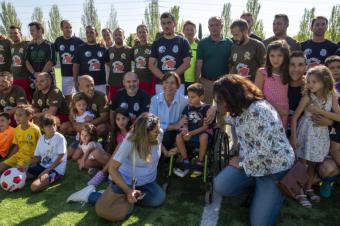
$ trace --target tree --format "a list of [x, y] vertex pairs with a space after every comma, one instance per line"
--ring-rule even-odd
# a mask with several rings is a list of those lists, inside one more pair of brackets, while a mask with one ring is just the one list
[[145, 22], [149, 32], [149, 36], [150, 40], [148, 41], [152, 41], [155, 37], [156, 35], [160, 30], [160, 22], [159, 24], [160, 18], [159, 9], [158, 0], [153, 0], [149, 3], [148, 7], [146, 7], [144, 16], [145, 18]]
[[327, 32], [326, 35], [327, 38], [336, 42], [340, 41], [340, 5], [336, 5], [334, 6], [333, 6], [331, 15], [329, 21], [329, 27]]
[[135, 33], [131, 33], [127, 39], [126, 41], [127, 45], [131, 47], [135, 45], [135, 41], [137, 40], [137, 34]]
[[202, 25], [203, 24], [199, 23], [198, 36], [199, 40], [201, 40], [203, 36], [202, 33]]
[[179, 19], [180, 15], [179, 17], [180, 7], [178, 6], [174, 6], [170, 8], [170, 13], [174, 16], [176, 24], [177, 24], [175, 31], [181, 33], [183, 30], [183, 26], [184, 22], [183, 21], [180, 23], [179, 24]]
[[7, 3], [4, 1], [5, 2], [1, 2], [1, 11], [0, 16], [2, 24], [1, 26], [0, 24], [0, 33], [3, 34], [8, 34], [10, 25], [14, 25], [17, 26], [21, 28], [22, 24], [17, 16], [17, 14], [14, 7], [11, 3]]
[[295, 39], [300, 42], [310, 39], [312, 37], [312, 33], [310, 29], [311, 22], [314, 17], [315, 9], [316, 8], [313, 8], [309, 10], [305, 8], [304, 11], [304, 13], [300, 22], [299, 31], [297, 35], [296, 37], [295, 35]]
[[117, 17], [117, 12], [113, 5], [111, 5], [110, 14], [109, 13], [109, 18], [106, 24], [106, 27], [111, 29], [111, 31], [114, 31], [118, 26], [119, 28]]
[[225, 3], [223, 6], [223, 11], [222, 9], [221, 17], [223, 21], [223, 28], [222, 32], [224, 37], [230, 37], [230, 29], [231, 19], [230, 15], [231, 3]]
[[31, 18], [32, 21], [41, 23], [43, 28], [44, 28], [44, 31], [45, 37], [48, 37], [48, 30], [47, 32], [45, 22], [43, 16], [43, 12], [41, 8], [39, 7], [35, 7], [37, 8], [34, 8]]
[[246, 11], [252, 14], [254, 22], [253, 30], [256, 34], [257, 35], [263, 39], [265, 38], [265, 35], [263, 27], [263, 21], [258, 19], [258, 17], [261, 7], [261, 3], [260, 5], [259, 0], [248, 0], [246, 6]]
[[48, 39], [53, 42], [58, 37], [62, 35], [62, 32], [60, 28], [60, 23], [62, 19], [60, 14], [59, 9], [57, 5], [52, 5], [51, 9], [49, 13], [50, 19], [48, 22], [49, 31], [48, 35]]
[[95, 27], [97, 31], [100, 35], [101, 25], [101, 24], [98, 18], [97, 11], [94, 4], [94, 0], [85, 0], [85, 2], [83, 6], [83, 10], [84, 14], [81, 17], [81, 23], [83, 27], [80, 28], [80, 37], [84, 39], [86, 38], [85, 31], [86, 26], [90, 25]]

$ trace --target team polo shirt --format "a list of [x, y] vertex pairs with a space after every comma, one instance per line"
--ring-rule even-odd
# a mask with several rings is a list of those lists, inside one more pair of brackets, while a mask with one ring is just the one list
[[[288, 36], [287, 35], [285, 39], [284, 39], [287, 43], [289, 45], [291, 53], [293, 51], [301, 50], [301, 45], [297, 41], [292, 38]], [[263, 42], [266, 47], [268, 47], [269, 44], [274, 41], [279, 40], [277, 37], [273, 36], [269, 38], [264, 40]]]
[[307, 59], [307, 65], [312, 66], [320, 64], [323, 64], [325, 60], [327, 57], [335, 54], [337, 50], [337, 44], [334, 43], [328, 40], [323, 41], [325, 42], [317, 43], [311, 40], [307, 40], [307, 41], [301, 43], [302, 49]]
[[69, 39], [65, 39], [62, 35], [55, 40], [54, 46], [55, 44], [55, 49], [59, 54], [60, 63], [61, 71], [61, 75], [67, 77], [72, 77], [73, 75], [73, 70], [72, 72], [73, 65], [72, 61], [76, 50], [78, 46], [84, 43], [80, 38], [76, 37], [72, 37]]
[[11, 46], [11, 56], [12, 60], [11, 67], [11, 71], [15, 80], [19, 80], [28, 79], [30, 74], [31, 73], [27, 70], [25, 62], [25, 58], [27, 50], [29, 43], [28, 41], [23, 41], [19, 43], [13, 43]]
[[263, 43], [255, 39], [250, 38], [247, 44], [241, 45], [233, 45], [231, 49], [230, 65], [237, 70], [232, 72], [234, 72], [238, 74], [248, 78], [254, 82], [257, 69], [265, 64], [265, 59], [266, 51], [265, 47]]
[[199, 42], [197, 50], [197, 60], [203, 60], [202, 70], [201, 73], [202, 77], [212, 80], [215, 80], [229, 72], [229, 68], [228, 63], [230, 57], [231, 49], [233, 43], [229, 38], [223, 39], [218, 42], [214, 42], [210, 36], [203, 39]]
[[47, 111], [50, 107], [57, 107], [57, 111], [56, 115], [63, 114], [68, 114], [69, 112], [67, 104], [65, 99], [61, 91], [57, 88], [53, 86], [51, 86], [50, 90], [45, 94], [41, 92], [43, 91], [37, 90], [35, 91], [33, 95], [32, 104], [35, 109], [38, 109], [39, 112], [43, 112]]
[[72, 62], [76, 64], [79, 64], [79, 75], [90, 75], [94, 80], [95, 85], [101, 85], [106, 84], [106, 79], [105, 64], [108, 60], [107, 51], [105, 47], [101, 47], [99, 44], [91, 45], [85, 43], [80, 45], [78, 49], [77, 49], [73, 59]]
[[190, 48], [191, 48], [192, 55], [190, 63], [190, 67], [186, 70], [184, 74], [184, 78], [185, 82], [195, 82], [195, 75], [196, 57], [198, 44], [195, 40], [194, 42], [190, 44]]
[[151, 71], [149, 70], [148, 65], [149, 58], [151, 53], [151, 49], [152, 45], [150, 44], [143, 45], [137, 44], [133, 49], [133, 57], [135, 64], [134, 72], [138, 75], [140, 82], [145, 83], [151, 83], [153, 79], [153, 76]]
[[28, 60], [29, 62], [32, 66], [35, 72], [42, 72], [43, 69], [47, 62], [50, 61], [55, 65], [56, 61], [55, 54], [55, 50], [54, 45], [50, 42], [46, 40], [43, 40], [43, 42], [39, 44], [35, 43], [32, 43], [28, 46], [26, 55], [25, 60]]
[[131, 71], [131, 62], [133, 59], [132, 50], [129, 46], [124, 46], [120, 48], [113, 46], [108, 49], [109, 63], [110, 71], [109, 78], [109, 82], [108, 80], [109, 85], [118, 86], [122, 86], [123, 77], [125, 73]]
[[11, 59], [11, 54], [10, 49], [11, 41], [7, 39], [3, 39], [5, 40], [0, 40], [0, 72], [5, 71], [10, 71]]
[[[177, 36], [171, 39], [166, 39], [165, 37], [161, 37], [154, 42], [151, 49], [151, 53], [150, 57], [157, 59], [157, 67], [164, 73], [174, 71], [183, 63], [183, 59], [188, 58], [186, 57], [191, 57], [191, 51], [189, 43], [186, 39], [180, 36]], [[157, 78], [156, 82], [159, 84], [163, 81]], [[181, 78], [181, 82], [184, 83], [183, 75], [179, 75]]]
[[13, 141], [13, 145], [14, 144], [18, 145], [18, 152], [14, 155], [24, 158], [31, 158], [34, 154], [35, 149], [38, 142], [38, 140], [41, 135], [41, 134], [40, 130], [38, 126], [32, 123], [29, 123], [29, 127], [25, 130], [22, 129], [21, 125], [18, 125], [15, 129], [15, 133]]
[[135, 96], [129, 96], [127, 93], [126, 89], [122, 89], [114, 95], [113, 96], [110, 104], [110, 108], [113, 112], [114, 111], [118, 108], [122, 108], [127, 110], [132, 118], [134, 118], [138, 117], [141, 113], [150, 111], [149, 110], [150, 104], [150, 98], [148, 94], [143, 90], [139, 89], [136, 94]]
[[100, 117], [100, 114], [104, 113], [109, 111], [108, 104], [108, 100], [105, 94], [99, 91], [95, 90], [94, 93], [95, 94], [91, 97], [89, 97], [84, 94], [85, 98], [86, 97], [89, 110], [90, 111], [94, 114], [96, 118]]
[[6, 94], [2, 92], [0, 92], [0, 111], [8, 111], [14, 108], [15, 106], [16, 108], [18, 104], [26, 104], [27, 102], [25, 91], [21, 87], [13, 85], [11, 90], [10, 92]]

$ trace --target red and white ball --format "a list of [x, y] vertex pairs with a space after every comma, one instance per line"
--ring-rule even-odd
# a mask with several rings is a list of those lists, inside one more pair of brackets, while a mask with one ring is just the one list
[[6, 191], [8, 191], [13, 192], [23, 188], [25, 186], [26, 178], [27, 176], [25, 171], [17, 168], [10, 168], [3, 172], [0, 179], [0, 186]]

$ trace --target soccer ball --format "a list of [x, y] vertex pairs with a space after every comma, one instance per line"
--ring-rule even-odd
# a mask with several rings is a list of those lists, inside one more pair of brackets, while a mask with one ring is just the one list
[[0, 179], [0, 184], [3, 190], [13, 192], [23, 188], [25, 186], [26, 178], [27, 177], [26, 172], [17, 168], [10, 168], [3, 172]]

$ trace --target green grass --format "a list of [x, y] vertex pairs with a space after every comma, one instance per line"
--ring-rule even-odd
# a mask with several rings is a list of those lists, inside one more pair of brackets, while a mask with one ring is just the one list
[[[195, 226], [200, 224], [201, 216], [204, 206], [204, 185], [201, 180], [183, 179], [174, 178], [165, 204], [158, 208], [141, 208], [137, 207], [132, 215], [126, 220], [116, 224], [112, 224], [97, 217], [92, 206], [88, 204], [82, 205], [78, 203], [74, 203], [66, 204], [65, 201], [70, 194], [84, 187], [89, 177], [85, 171], [79, 171], [74, 162], [69, 162], [66, 176], [62, 181], [42, 192], [35, 194], [30, 193], [28, 184], [24, 190], [13, 193], [0, 190], [0, 225], [8, 226], [13, 225], [27, 226], [46, 225], [129, 225], [158, 225]], [[339, 186], [334, 189], [334, 194], [332, 200], [324, 200], [318, 205], [311, 210], [301, 207], [291, 200], [287, 201], [281, 212], [278, 226], [318, 226], [339, 225], [340, 219], [340, 195]], [[224, 198], [222, 203], [218, 225], [223, 226], [227, 225], [236, 226], [246, 226], [248, 222], [249, 209], [240, 206], [242, 198], [234, 197], [236, 198]], [[99, 189], [105, 188], [106, 184]]]

